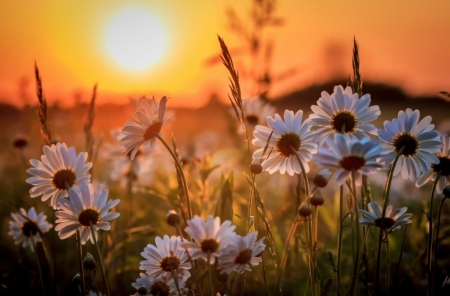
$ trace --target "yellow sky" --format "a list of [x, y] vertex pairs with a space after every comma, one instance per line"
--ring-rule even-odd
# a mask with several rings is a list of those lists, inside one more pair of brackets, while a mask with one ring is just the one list
[[[30, 81], [28, 90], [31, 100], [35, 100], [34, 94], [33, 65], [36, 60], [43, 77], [44, 87], [49, 101], [59, 99], [64, 104], [72, 102], [74, 93], [81, 92], [87, 101], [90, 90], [95, 83], [99, 84], [99, 102], [111, 100], [124, 102], [131, 96], [136, 97], [140, 95], [170, 96], [172, 104], [196, 107], [204, 103], [213, 92], [225, 98], [228, 88], [228, 74], [222, 65], [206, 67], [205, 60], [218, 55], [220, 50], [216, 34], [223, 36], [230, 48], [240, 48], [240, 40], [227, 29], [226, 8], [233, 7], [245, 19], [252, 1], [201, 0], [93, 1], [43, 1], [0, 1], [0, 100], [13, 99], [18, 103], [19, 81], [25, 77]], [[284, 25], [268, 32], [265, 37], [275, 42], [272, 70], [276, 73], [294, 67], [298, 72], [274, 86], [272, 94], [274, 96], [326, 79], [335, 71], [350, 73], [352, 41], [355, 35], [360, 45], [361, 67], [363, 78], [398, 84], [411, 94], [433, 94], [443, 90], [450, 91], [450, 22], [447, 15], [450, 10], [450, 1], [344, 1], [320, 0], [316, 1], [278, 0], [277, 15], [283, 18]], [[157, 63], [144, 71], [133, 71], [122, 67], [112, 59], [106, 48], [105, 42], [108, 26], [120, 12], [135, 8], [152, 13], [165, 30], [166, 42], [164, 54]]]

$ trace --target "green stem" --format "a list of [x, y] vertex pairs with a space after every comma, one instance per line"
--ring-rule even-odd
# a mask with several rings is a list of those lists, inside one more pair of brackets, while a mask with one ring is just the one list
[[214, 286], [213, 275], [213, 271], [210, 262], [210, 257], [211, 255], [209, 251], [208, 250], [207, 257], [207, 263], [209, 275], [210, 284], [211, 288], [211, 293], [214, 294]]
[[402, 154], [406, 146], [402, 146], [398, 152], [389, 171], [389, 173], [385, 190], [384, 198], [384, 202], [383, 209], [381, 217], [381, 222], [379, 236], [377, 256], [376, 272], [375, 289], [375, 295], [379, 295], [379, 278], [380, 272], [381, 254], [382, 242], [385, 219], [386, 210], [389, 203], [389, 199], [390, 189], [392, 181], [393, 175], [397, 162], [399, 158]]
[[385, 235], [386, 251], [386, 270], [387, 268], [386, 275], [386, 294], [387, 296], [389, 295], [390, 277], [390, 261], [389, 244], [388, 235], [387, 231]]
[[[234, 280], [232, 289], [231, 292], [232, 290], [232, 295], [237, 295], [236, 291], [237, 287], [237, 284], [239, 280], [239, 278], [241, 274], [242, 273], [237, 273], [237, 274]], [[244, 271], [245, 273], [245, 270]]]
[[185, 193], [188, 210], [188, 215], [189, 219], [192, 219], [192, 213], [189, 195], [186, 179], [185, 177], [183, 168], [177, 156], [172, 150], [170, 147], [161, 136], [157, 135], [156, 136], [163, 144], [169, 152], [174, 160], [174, 161], [177, 166], [181, 176], [182, 180], [184, 193]]
[[[198, 271], [196, 265], [187, 249], [185, 249], [188, 259], [191, 264], [192, 268], [194, 269], [195, 279], [200, 296], [203, 296], [203, 293], [199, 279]], [[182, 240], [186, 240], [184, 237], [180, 227], [178, 224], [176, 228], [178, 233]]]
[[[249, 262], [248, 265], [251, 269], [254, 274], [258, 277], [259, 282], [261, 286], [261, 287], [265, 288], [264, 283], [264, 281], [261, 276]], [[271, 295], [269, 290], [266, 287], [266, 291], [269, 296]]]
[[101, 268], [102, 278], [103, 284], [106, 292], [106, 296], [110, 296], [109, 290], [108, 288], [106, 276], [102, 258], [99, 246], [96, 239], [95, 234], [94, 228], [92, 222], [93, 221], [89, 221], [91, 233], [92, 237], [93, 237], [94, 243], [96, 246], [97, 251]]
[[436, 256], [433, 253], [433, 224], [434, 200], [434, 196], [437, 184], [440, 178], [442, 171], [441, 169], [437, 174], [435, 181], [434, 181], [432, 190], [431, 194], [429, 214], [429, 222], [428, 245], [427, 259], [428, 275], [428, 290], [427, 295], [433, 295], [434, 293], [433, 285], [434, 277], [434, 272], [433, 274], [434, 267], [432, 263], [432, 258]]
[[291, 146], [289, 146], [293, 154], [294, 154], [298, 161], [302, 171], [302, 175], [304, 180], [305, 186], [305, 195], [308, 196], [309, 196], [309, 185], [305, 170], [305, 169], [299, 156], [297, 152], [294, 147], [290, 145]]
[[394, 276], [394, 292], [396, 291], [398, 286], [399, 286], [399, 268], [401, 264], [403, 252], [404, 250], [405, 241], [407, 230], [408, 224], [405, 224], [405, 228], [403, 234], [402, 242], [399, 256], [396, 266]]
[[337, 270], [336, 274], [337, 288], [337, 295], [339, 296], [340, 294], [340, 280], [341, 262], [342, 242], [343, 222], [343, 203], [344, 187], [342, 184], [340, 187], [339, 209], [339, 230], [338, 237], [337, 258]]
[[[255, 188], [255, 183], [256, 175], [254, 174], [252, 174], [252, 179], [251, 192], [249, 197], [247, 213], [247, 233], [249, 232], [250, 228], [250, 224], [251, 210], [253, 197], [256, 195], [254, 194]], [[257, 216], [257, 213], [255, 213], [255, 216]], [[256, 200], [255, 203], [256, 205]]]
[[42, 292], [43, 295], [46, 295], [45, 292], [43, 278], [42, 271], [39, 258], [37, 247], [37, 245], [34, 240], [34, 237], [31, 237], [31, 242], [32, 242], [35, 255], [38, 268], [40, 280]]
[[[435, 242], [433, 256], [433, 272], [432, 270], [433, 275], [435, 274], [436, 264], [436, 255], [438, 246], [439, 236], [440, 226], [441, 214], [444, 202], [448, 198], [444, 196], [444, 197], [442, 200], [439, 208], [437, 226], [436, 233], [436, 237]], [[434, 277], [433, 279], [433, 287], [434, 285]]]
[[278, 276], [277, 291], [278, 295], [281, 295], [281, 284], [283, 272], [286, 264], [288, 254], [289, 246], [290, 241], [295, 232], [298, 225], [300, 215], [298, 213], [288, 233], [288, 237], [287, 237], [284, 250], [282, 255], [280, 264], [279, 269]]
[[356, 193], [356, 189], [355, 180], [356, 174], [355, 170], [352, 170], [352, 181], [353, 203], [353, 212], [355, 232], [356, 239], [355, 244], [355, 249], [356, 253], [354, 259], [354, 264], [352, 280], [350, 289], [349, 293], [351, 296], [354, 295], [354, 291], [358, 274], [359, 262], [360, 258], [360, 246], [359, 248], [360, 237], [358, 215], [358, 206]]
[[178, 282], [178, 277], [176, 273], [171, 266], [171, 273], [175, 283], [177, 290], [177, 291], [179, 295], [180, 296], [182, 295], [180, 289]]
[[94, 274], [92, 270], [89, 270], [90, 275], [96, 291], [97, 296], [99, 296], [99, 291], [97, 283], [95, 279], [95, 278]]
[[78, 230], [77, 229], [76, 234], [77, 246], [79, 266], [80, 271], [82, 295], [85, 296], [86, 294], [85, 281], [83, 265], [82, 260], [82, 247], [81, 242], [80, 231]]

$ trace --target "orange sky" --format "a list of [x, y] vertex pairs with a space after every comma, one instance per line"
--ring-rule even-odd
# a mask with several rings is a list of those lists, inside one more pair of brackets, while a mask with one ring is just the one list
[[[227, 29], [226, 7], [233, 7], [245, 20], [252, 1], [201, 0], [181, 1], [154, 0], [140, 1], [87, 0], [73, 1], [48, 1], [20, 0], [22, 1], [0, 1], [0, 100], [11, 100], [20, 105], [19, 83], [28, 79], [27, 93], [31, 102], [37, 101], [34, 94], [33, 63], [37, 60], [43, 79], [45, 92], [50, 102], [58, 99], [63, 104], [71, 104], [75, 93], [81, 93], [86, 101], [95, 82], [99, 84], [98, 102], [113, 100], [125, 103], [129, 97], [167, 95], [171, 97], [171, 104], [196, 107], [204, 103], [213, 92], [225, 98], [228, 91], [228, 74], [222, 64], [206, 67], [205, 61], [220, 54], [217, 33], [224, 38], [230, 48], [237, 48], [241, 46], [240, 40]], [[294, 67], [297, 71], [287, 79], [274, 85], [271, 95], [275, 96], [328, 78], [336, 71], [348, 75], [351, 71], [351, 52], [354, 35], [360, 44], [361, 68], [363, 79], [388, 82], [400, 85], [410, 94], [434, 94], [442, 90], [450, 91], [450, 22], [448, 16], [450, 1], [382, 1], [378, 0], [352, 1], [319, 0], [315, 1], [278, 0], [277, 13], [284, 21], [284, 25], [268, 31], [265, 37], [275, 42], [272, 70], [276, 73]], [[130, 9], [139, 9], [153, 14], [165, 31], [166, 40], [164, 53], [157, 63], [142, 71], [134, 71], [122, 67], [112, 59], [105, 45], [108, 27], [117, 15]], [[235, 64], [240, 65], [238, 55]]]

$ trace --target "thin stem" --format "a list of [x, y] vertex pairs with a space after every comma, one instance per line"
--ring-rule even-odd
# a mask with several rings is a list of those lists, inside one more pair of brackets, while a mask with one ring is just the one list
[[432, 262], [432, 259], [434, 255], [432, 254], [433, 248], [432, 244], [433, 242], [433, 224], [434, 200], [434, 196], [437, 184], [440, 178], [442, 171], [443, 170], [439, 171], [434, 182], [431, 194], [429, 214], [429, 221], [428, 244], [427, 261], [428, 273], [428, 290], [427, 295], [433, 295], [434, 293], [433, 287], [434, 275], [433, 271], [434, 269]]
[[179, 295], [180, 296], [182, 295], [180, 289], [178, 282], [178, 277], [176, 273], [171, 266], [170, 270], [171, 268], [171, 273], [175, 283], [177, 290], [177, 291]]
[[99, 291], [97, 283], [95, 279], [95, 277], [93, 271], [94, 270], [89, 270], [90, 275], [96, 291], [97, 296], [99, 296]]
[[186, 179], [184, 173], [183, 168], [178, 158], [175, 153], [174, 153], [170, 147], [160, 135], [156, 135], [156, 136], [163, 144], [169, 152], [174, 160], [176, 165], [177, 165], [179, 171], [182, 179], [184, 193], [185, 193], [188, 210], [188, 215], [189, 219], [192, 219], [192, 213], [189, 195]]
[[[447, 198], [446, 199], [445, 195], [440, 204], [438, 215], [437, 226], [436, 231], [436, 235], [434, 247], [433, 256], [433, 261], [432, 268], [433, 266], [432, 272], [433, 276], [435, 274], [436, 264], [436, 256], [438, 245], [439, 237], [440, 225], [442, 208], [444, 203]], [[434, 288], [434, 276], [433, 278], [433, 282], [432, 284]]]
[[300, 214], [297, 214], [296, 218], [295, 216], [294, 222], [289, 230], [287, 240], [286, 238], [286, 243], [284, 246], [283, 255], [281, 255], [281, 259], [280, 266], [278, 273], [277, 293], [281, 296], [281, 280], [283, 276], [284, 266], [285, 268], [289, 249], [289, 242], [291, 241], [292, 237], [294, 234], [298, 224], [300, 216]]
[[289, 146], [293, 154], [294, 154], [298, 161], [301, 168], [302, 174], [304, 180], [305, 186], [305, 195], [308, 196], [309, 196], [309, 185], [305, 170], [305, 169], [301, 160], [297, 152], [298, 151], [291, 145]]
[[85, 286], [86, 288], [85, 282], [84, 271], [82, 261], [82, 248], [81, 241], [80, 232], [78, 229], [76, 232], [77, 248], [80, 273], [82, 287], [81, 285], [82, 293], [82, 295], [85, 296], [86, 294]]
[[[232, 290], [232, 295], [236, 295], [237, 284], [239, 280], [239, 278], [241, 274], [242, 273], [237, 273], [237, 274], [234, 280], [232, 289], [231, 292]], [[245, 270], [244, 271], [245, 273]]]
[[392, 181], [393, 175], [397, 162], [399, 158], [402, 154], [406, 146], [402, 146], [398, 152], [394, 160], [390, 169], [385, 190], [384, 199], [383, 212], [382, 210], [379, 238], [378, 244], [377, 259], [376, 270], [375, 291], [375, 295], [378, 295], [379, 289], [379, 280], [380, 270], [381, 256], [381, 252], [383, 233], [384, 226], [385, 220], [386, 210], [389, 203], [389, 199], [390, 189]]
[[[248, 265], [251, 269], [254, 274], [258, 277], [259, 282], [262, 287], [265, 287], [263, 283], [264, 281], [261, 276], [249, 262]], [[269, 296], [271, 295], [269, 290], [266, 287], [266, 291]]]
[[353, 275], [350, 289], [349, 293], [350, 295], [354, 295], [354, 291], [356, 283], [356, 280], [358, 276], [358, 272], [360, 256], [360, 249], [359, 245], [360, 237], [358, 215], [358, 206], [356, 192], [356, 187], [355, 180], [356, 174], [355, 170], [352, 170], [352, 180], [353, 202], [353, 207], [354, 215], [353, 213], [354, 221], [355, 233], [356, 239], [355, 243], [356, 243], [355, 249], [356, 253], [354, 258], [354, 262]]
[[386, 251], [386, 270], [387, 268], [386, 275], [386, 294], [387, 296], [389, 295], [390, 277], [390, 260], [389, 245], [388, 234], [387, 231], [385, 235]]
[[[255, 187], [255, 183], [256, 175], [254, 174], [252, 174], [252, 179], [251, 192], [249, 197], [247, 213], [247, 233], [249, 232], [250, 228], [250, 221], [251, 213], [252, 201], [255, 194], [254, 195]], [[257, 215], [256, 211], [255, 213], [255, 217]], [[256, 205], [256, 200], [255, 203]]]
[[38, 268], [40, 280], [42, 292], [43, 295], [46, 295], [45, 292], [43, 278], [42, 271], [39, 258], [37, 247], [37, 245], [34, 239], [34, 237], [31, 237], [31, 242], [32, 242], [35, 255]]
[[[196, 280], [198, 290], [201, 296], [203, 296], [202, 286], [200, 283], [200, 278], [198, 275], [197, 267], [194, 261], [195, 260], [192, 260], [191, 254], [190, 254], [188, 249], [185, 249], [188, 259], [191, 264], [191, 265], [194, 270], [195, 278], [195, 282]], [[182, 240], [186, 240], [186, 241], [188, 240], [184, 238], [183, 233], [181, 230], [180, 225], [177, 225], [177, 231]]]
[[336, 274], [337, 288], [337, 295], [339, 296], [340, 294], [340, 275], [341, 267], [340, 269], [341, 263], [342, 239], [343, 225], [343, 203], [344, 187], [342, 184], [340, 187], [339, 209], [339, 224], [338, 222], [339, 228], [338, 238], [337, 257], [337, 270]]
[[210, 257], [211, 255], [209, 251], [207, 253], [207, 263], [209, 275], [209, 277], [211, 289], [212, 295], [214, 292], [214, 288], [213, 273], [210, 262]]
[[106, 293], [107, 296], [109, 296], [110, 295], [107, 283], [106, 275], [105, 272], [102, 258], [100, 250], [95, 234], [94, 228], [92, 222], [93, 221], [89, 221], [91, 233], [92, 236], [97, 249], [99, 260], [101, 268], [102, 278], [103, 283]]
[[306, 224], [306, 229], [309, 253], [310, 278], [311, 280], [312, 295], [315, 296], [316, 294], [316, 283], [315, 285], [316, 279], [316, 274], [315, 257], [315, 253], [313, 244], [314, 244], [313, 240], [312, 219], [308, 219], [307, 223]]

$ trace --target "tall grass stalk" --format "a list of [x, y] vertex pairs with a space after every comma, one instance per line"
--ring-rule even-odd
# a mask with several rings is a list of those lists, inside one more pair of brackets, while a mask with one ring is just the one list
[[186, 179], [184, 173], [183, 167], [180, 162], [179, 158], [177, 156], [174, 152], [161, 136], [157, 135], [156, 136], [163, 144], [171, 155], [180, 173], [182, 179], [183, 189], [185, 193], [188, 211], [188, 215], [189, 219], [192, 219], [192, 213], [189, 195]]
[[96, 246], [97, 251], [99, 259], [100, 264], [103, 284], [106, 292], [106, 296], [110, 296], [109, 289], [108, 290], [107, 280], [104, 267], [103, 261], [99, 246], [97, 240], [95, 236], [95, 232], [93, 226], [92, 221], [89, 221], [91, 234], [93, 238], [94, 242], [94, 243]]
[[389, 197], [392, 180], [395, 167], [399, 158], [402, 154], [406, 146], [402, 146], [399, 151], [398, 151], [389, 171], [385, 189], [384, 198], [383, 210], [382, 211], [380, 228], [377, 254], [376, 269], [375, 290], [375, 294], [378, 295], [379, 293], [379, 279], [380, 273], [381, 255], [381, 251], [383, 236], [383, 232], [385, 220], [386, 210], [389, 203]]
[[356, 187], [355, 180], [356, 174], [355, 170], [352, 170], [352, 187], [353, 203], [352, 201], [353, 207], [353, 220], [355, 232], [355, 249], [356, 255], [355, 253], [354, 261], [353, 274], [349, 293], [351, 296], [354, 295], [354, 291], [356, 283], [358, 276], [359, 265], [360, 253], [360, 234], [359, 230], [358, 211], [358, 205], [356, 191]]
[[[437, 174], [436, 178], [433, 184], [430, 201], [429, 218], [429, 224], [428, 241], [427, 264], [428, 287], [427, 291], [427, 295], [434, 295], [433, 285], [434, 279], [433, 281], [434, 275], [433, 271], [434, 269], [432, 260], [433, 256], [433, 226], [434, 221], [433, 217], [434, 207], [434, 197], [437, 184], [441, 176], [442, 170], [440, 170]], [[437, 242], [437, 235], [436, 240]]]
[[36, 61], [35, 64], [35, 69], [36, 89], [37, 87], [36, 93], [39, 101], [38, 112], [41, 129], [41, 133], [45, 144], [49, 146], [51, 145], [51, 135], [47, 120], [47, 102], [44, 94], [43, 89], [42, 79], [39, 73], [39, 71]]

